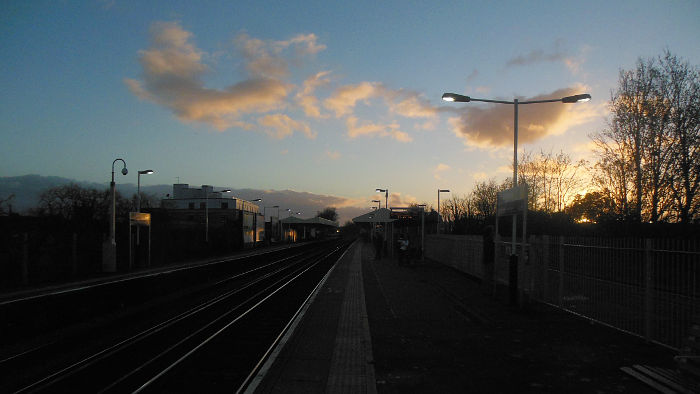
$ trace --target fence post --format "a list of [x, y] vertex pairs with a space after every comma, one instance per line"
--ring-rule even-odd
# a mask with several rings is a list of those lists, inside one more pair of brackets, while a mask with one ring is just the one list
[[77, 233], [73, 233], [72, 238], [72, 275], [74, 278], [77, 274], [77, 243], [78, 237]]
[[22, 285], [27, 285], [29, 281], [28, 268], [28, 251], [29, 237], [27, 232], [23, 234], [22, 254], [21, 275], [21, 281]]
[[652, 239], [645, 239], [644, 263], [645, 277], [645, 283], [644, 287], [645, 295], [645, 310], [644, 314], [645, 326], [645, 337], [649, 342], [652, 338], [653, 293], [652, 261], [651, 251], [652, 249]]
[[558, 301], [559, 305], [563, 310], [564, 306], [563, 302], [564, 286], [564, 262], [565, 258], [564, 253], [564, 237], [559, 235], [559, 268], [559, 276]]
[[549, 294], [547, 294], [549, 285], [548, 276], [548, 270], [550, 262], [549, 250], [550, 248], [550, 237], [547, 235], [542, 235], [540, 241], [540, 261], [542, 272], [540, 285], [541, 287], [541, 301], [548, 302], [549, 298]]

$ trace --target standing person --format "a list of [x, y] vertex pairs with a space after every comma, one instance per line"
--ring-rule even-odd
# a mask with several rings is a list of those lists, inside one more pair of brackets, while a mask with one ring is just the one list
[[375, 260], [381, 260], [381, 254], [383, 246], [383, 242], [384, 242], [383, 236], [380, 230], [376, 230], [378, 231], [375, 231], [374, 245], [375, 249]]
[[399, 265], [408, 265], [408, 260], [409, 242], [408, 237], [404, 234], [400, 234], [398, 242], [399, 256]]

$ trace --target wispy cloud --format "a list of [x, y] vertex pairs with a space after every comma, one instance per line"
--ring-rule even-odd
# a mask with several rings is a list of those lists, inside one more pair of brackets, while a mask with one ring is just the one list
[[412, 137], [406, 133], [399, 130], [399, 125], [396, 123], [386, 124], [382, 124], [367, 122], [363, 124], [359, 124], [359, 119], [354, 116], [350, 116], [346, 119], [347, 133], [349, 138], [356, 138], [362, 136], [369, 136], [390, 137], [400, 142], [412, 142]]
[[312, 76], [305, 80], [301, 88], [295, 98], [297, 103], [303, 110], [306, 116], [313, 118], [321, 118], [326, 117], [321, 114], [318, 98], [314, 94], [315, 90], [319, 87], [329, 84], [330, 80], [328, 77], [331, 71], [322, 71]]
[[125, 79], [125, 83], [134, 94], [142, 99], [154, 102], [172, 110], [179, 119], [189, 122], [197, 121], [207, 123], [220, 130], [236, 126], [250, 129], [250, 124], [240, 121], [240, 115], [252, 113], [263, 113], [285, 107], [285, 100], [292, 88], [290, 84], [278, 79], [258, 77], [245, 80], [232, 85], [224, 89], [213, 89], [205, 87], [201, 79], [208, 68], [202, 61], [203, 53], [190, 42], [193, 34], [183, 29], [177, 22], [156, 22], [151, 27], [151, 48], [139, 52], [139, 60], [143, 69], [142, 80]]
[[[567, 52], [563, 47], [563, 40], [558, 40], [554, 42], [553, 49], [550, 51], [546, 51], [542, 49], [534, 49], [527, 53], [518, 55], [508, 60], [506, 64], [507, 67], [522, 66], [541, 63], [562, 63], [572, 72], [577, 72], [579, 69], [582, 62], [581, 56], [574, 56]], [[587, 50], [585, 47], [584, 52]]]
[[[210, 70], [203, 60], [209, 56], [194, 45], [192, 34], [184, 29], [176, 22], [156, 22], [151, 27], [151, 43], [149, 48], [139, 52], [139, 60], [143, 70], [141, 79], [126, 78], [124, 82], [136, 97], [156, 103], [169, 109], [181, 120], [187, 122], [202, 122], [210, 125], [221, 131], [234, 127], [250, 130], [259, 130], [275, 138], [285, 138], [297, 131], [312, 139], [316, 135], [305, 122], [293, 119], [287, 114], [269, 114], [259, 117], [257, 123], [244, 119], [248, 117], [283, 110], [289, 107], [289, 97], [296, 86], [286, 80], [289, 75], [289, 63], [284, 52], [291, 48], [296, 56], [309, 56], [317, 53], [325, 48], [313, 34], [301, 34], [284, 41], [267, 41], [251, 37], [245, 33], [237, 35], [234, 42], [244, 62], [248, 78], [221, 89], [205, 87], [201, 77]], [[313, 95], [313, 90], [327, 82], [327, 72], [321, 72], [306, 80], [296, 96], [297, 102], [309, 117], [320, 117], [317, 101]]]
[[310, 127], [305, 122], [297, 121], [284, 114], [272, 114], [270, 115], [266, 115], [258, 119], [259, 126], [262, 126], [265, 132], [272, 137], [278, 139], [282, 139], [287, 137], [293, 135], [294, 131], [300, 131], [308, 138], [312, 139], [316, 138], [316, 133], [312, 131]]
[[439, 163], [433, 170], [433, 175], [435, 179], [440, 180], [442, 179], [441, 174], [446, 171], [450, 170], [452, 168], [448, 165], [443, 163]]
[[325, 153], [325, 157], [330, 159], [333, 160], [337, 160], [341, 158], [341, 153], [337, 151], [333, 151], [327, 150]]
[[[462, 115], [458, 117], [452, 117], [448, 121], [456, 135], [464, 140], [465, 145], [483, 147], [498, 147], [512, 144], [513, 138], [513, 109], [511, 105], [494, 104], [484, 107], [477, 107], [473, 106], [462, 108]], [[600, 107], [584, 103], [578, 104], [547, 103], [534, 105], [522, 106], [519, 112], [519, 123], [518, 138], [521, 143], [529, 143], [554, 134], [561, 134], [571, 127], [591, 120], [600, 115]], [[525, 100], [540, 100], [558, 98], [580, 93], [587, 90], [584, 85], [556, 90], [550, 93], [529, 98]]]
[[335, 90], [333, 94], [324, 101], [324, 106], [335, 113], [337, 118], [352, 114], [355, 106], [358, 101], [365, 101], [377, 95], [379, 84], [370, 82], [362, 82], [358, 84], [343, 86]]

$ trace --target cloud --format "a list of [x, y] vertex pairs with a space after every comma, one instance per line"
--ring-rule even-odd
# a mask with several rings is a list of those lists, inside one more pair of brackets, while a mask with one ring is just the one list
[[473, 180], [479, 181], [484, 180], [488, 178], [488, 174], [484, 172], [476, 172], [472, 174], [472, 177], [475, 179]]
[[[546, 52], [541, 49], [534, 49], [524, 55], [520, 55], [510, 58], [506, 63], [506, 67], [511, 67], [524, 66], [541, 63], [563, 63], [572, 72], [578, 72], [579, 69], [583, 60], [569, 54], [562, 47], [563, 40], [556, 40], [554, 43], [554, 49], [550, 52]], [[587, 47], [584, 47], [583, 52], [587, 52]]]
[[330, 81], [327, 77], [330, 71], [323, 71], [312, 76], [305, 80], [301, 88], [295, 97], [297, 104], [303, 109], [306, 116], [314, 118], [324, 118], [320, 111], [319, 102], [318, 98], [313, 94], [318, 87], [327, 85]]
[[452, 168], [448, 165], [443, 163], [439, 163], [434, 169], [433, 172], [434, 178], [438, 180], [441, 180], [441, 173], [442, 173], [451, 169]]
[[[513, 141], [513, 105], [493, 104], [485, 107], [465, 106], [460, 117], [452, 117], [448, 121], [455, 135], [463, 139], [466, 146], [489, 147], [498, 147], [512, 145]], [[576, 125], [586, 123], [599, 115], [599, 107], [585, 103], [575, 104], [554, 103], [523, 105], [519, 106], [518, 139], [521, 144], [530, 143], [550, 135], [559, 134]], [[578, 86], [557, 90], [553, 92], [521, 100], [539, 100], [559, 98], [580, 93], [588, 89], [584, 86]]]
[[370, 82], [362, 82], [358, 84], [343, 86], [335, 90], [333, 94], [324, 101], [324, 105], [327, 109], [335, 112], [336, 117], [340, 118], [341, 117], [352, 114], [355, 106], [358, 101], [365, 101], [377, 95], [379, 84]]
[[177, 22], [156, 22], [151, 27], [151, 48], [139, 52], [139, 60], [143, 69], [142, 81], [126, 78], [124, 82], [134, 95], [142, 99], [154, 102], [171, 110], [180, 120], [188, 122], [204, 122], [222, 131], [233, 126], [249, 129], [253, 126], [240, 120], [241, 115], [253, 113], [262, 113], [284, 108], [286, 98], [293, 86], [278, 79], [259, 77], [248, 79], [232, 85], [224, 89], [213, 89], [205, 87], [200, 77], [209, 69], [202, 61], [203, 53], [191, 43], [191, 33], [182, 29]]
[[306, 135], [306, 137], [312, 139], [316, 138], [316, 133], [314, 133], [306, 123], [294, 120], [284, 114], [274, 114], [270, 115], [267, 115], [258, 119], [259, 124], [264, 127], [264, 131], [270, 136], [277, 139], [282, 139], [287, 137], [293, 135], [294, 131], [299, 131]]
[[296, 46], [298, 53], [304, 55], [314, 55], [323, 50], [326, 49], [326, 46], [322, 44], [318, 44], [316, 35], [312, 33], [308, 34], [300, 34], [287, 41], [278, 41], [274, 43], [274, 46], [279, 49], [283, 49], [292, 46]]
[[325, 157], [326, 157], [332, 160], [336, 160], [340, 159], [341, 155], [340, 152], [327, 150], [325, 153]]
[[390, 137], [400, 142], [412, 142], [412, 137], [406, 133], [399, 130], [399, 125], [395, 123], [388, 124], [366, 123], [362, 125], [358, 125], [358, 118], [354, 116], [350, 116], [346, 119], [347, 133], [348, 137], [352, 139], [362, 136], [371, 136]]
[[526, 54], [518, 55], [508, 60], [506, 64], [507, 67], [522, 66], [541, 63], [563, 63], [573, 74], [578, 72], [583, 61], [583, 56], [590, 49], [588, 46], [584, 46], [581, 53], [578, 57], [568, 54], [562, 47], [562, 40], [556, 40], [554, 43], [554, 49], [550, 52], [546, 52], [541, 49], [534, 49]]
[[420, 93], [403, 90], [390, 90], [383, 87], [380, 91], [381, 95], [385, 100], [391, 111], [407, 118], [432, 118], [436, 116], [438, 112], [438, 108], [432, 105], [426, 100], [418, 94]]

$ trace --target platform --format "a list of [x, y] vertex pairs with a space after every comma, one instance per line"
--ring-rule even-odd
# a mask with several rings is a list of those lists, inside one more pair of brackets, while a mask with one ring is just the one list
[[399, 267], [396, 260], [386, 259], [375, 261], [371, 246], [357, 241], [328, 276], [274, 360], [268, 363], [255, 385], [256, 393], [357, 393], [434, 392], [446, 393], [575, 392], [585, 393], [608, 392], [648, 393], [654, 391], [620, 371], [620, 367], [638, 363], [672, 367], [674, 352], [604, 326], [596, 325], [544, 305], [536, 304], [524, 309], [510, 307], [504, 302], [495, 299], [470, 277], [436, 262], [417, 263]]

